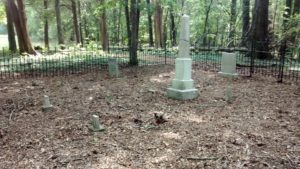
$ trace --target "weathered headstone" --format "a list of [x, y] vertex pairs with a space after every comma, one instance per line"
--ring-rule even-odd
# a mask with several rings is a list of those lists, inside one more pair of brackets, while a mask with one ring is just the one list
[[176, 57], [175, 69], [176, 77], [172, 81], [172, 85], [171, 87], [167, 89], [167, 95], [168, 97], [180, 100], [187, 100], [196, 98], [198, 95], [198, 91], [194, 87], [194, 82], [191, 77], [192, 73], [192, 60], [190, 56], [190, 45], [189, 38], [190, 34], [189, 25], [189, 17], [188, 15], [184, 15], [182, 16], [181, 27], [180, 37], [179, 48], [179, 55], [177, 59]]
[[45, 95], [44, 96], [44, 103], [42, 109], [43, 111], [47, 111], [52, 110], [53, 106], [50, 102], [49, 96]]
[[96, 132], [100, 132], [105, 131], [105, 128], [104, 127], [100, 125], [99, 116], [95, 115], [93, 115], [91, 121], [91, 126], [89, 128], [91, 131]]
[[225, 92], [225, 99], [227, 103], [232, 103], [234, 99], [233, 91], [233, 87], [231, 85], [229, 86], [228, 86]]
[[116, 58], [110, 58], [108, 61], [109, 76], [112, 77], [119, 77], [120, 75], [119, 66]]
[[236, 53], [228, 53], [224, 52], [222, 53], [221, 68], [221, 72], [219, 72], [220, 75], [226, 77], [235, 77], [239, 75], [236, 72]]

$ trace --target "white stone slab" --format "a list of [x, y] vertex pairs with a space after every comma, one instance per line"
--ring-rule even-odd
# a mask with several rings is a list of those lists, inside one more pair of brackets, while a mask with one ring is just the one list
[[190, 58], [190, 33], [189, 16], [187, 15], [183, 15], [181, 19], [182, 19], [181, 24], [181, 29], [179, 43], [179, 58]]
[[231, 77], [234, 76], [238, 76], [238, 74], [236, 72], [236, 53], [228, 53], [224, 52], [222, 53], [221, 68], [221, 72], [219, 72], [220, 75], [225, 76]]

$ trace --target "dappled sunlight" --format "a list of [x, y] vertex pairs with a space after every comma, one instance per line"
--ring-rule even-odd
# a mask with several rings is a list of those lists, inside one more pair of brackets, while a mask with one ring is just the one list
[[174, 119], [174, 120], [181, 123], [185, 122], [198, 123], [206, 123], [209, 121], [202, 116], [195, 114], [195, 112], [185, 112], [180, 118], [179, 120], [178, 118]]
[[168, 73], [164, 73], [154, 76], [150, 77], [150, 81], [154, 83], [168, 83], [175, 74], [175, 72], [170, 72]]
[[113, 168], [123, 169], [127, 169], [130, 167], [126, 167], [120, 164], [118, 163], [120, 163], [119, 156], [124, 156], [121, 158], [126, 158], [127, 154], [124, 154], [120, 153], [122, 154], [117, 153], [117, 154], [114, 155], [116, 156], [107, 156], [98, 158], [98, 160], [96, 164], [92, 165], [91, 169], [92, 168], [102, 169]]
[[166, 138], [169, 139], [177, 139], [178, 140], [182, 138], [180, 135], [181, 134], [170, 132], [166, 132], [168, 133], [162, 133], [161, 136]]
[[153, 164], [165, 163], [169, 161], [173, 160], [176, 155], [174, 154], [173, 150], [169, 149], [165, 149], [167, 150], [163, 150], [165, 151], [158, 154], [161, 154], [154, 157], [148, 159], [148, 163], [149, 162]]

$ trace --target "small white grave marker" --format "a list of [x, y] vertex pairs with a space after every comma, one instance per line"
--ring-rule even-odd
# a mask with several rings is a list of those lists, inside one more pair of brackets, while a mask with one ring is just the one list
[[44, 96], [44, 103], [43, 108], [42, 106], [43, 111], [47, 111], [52, 109], [53, 107], [53, 106], [50, 102], [49, 96], [45, 95]]
[[235, 77], [239, 75], [236, 72], [236, 54], [234, 53], [229, 53], [223, 52], [222, 55], [221, 68], [221, 72], [219, 72], [220, 75], [226, 77]]
[[100, 125], [99, 116], [95, 115], [93, 115], [91, 121], [91, 126], [89, 127], [91, 131], [96, 132], [101, 132], [105, 130], [105, 129], [104, 127]]

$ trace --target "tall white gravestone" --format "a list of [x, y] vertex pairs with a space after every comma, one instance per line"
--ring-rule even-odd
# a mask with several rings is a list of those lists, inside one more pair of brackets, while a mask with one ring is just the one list
[[194, 82], [191, 77], [192, 73], [192, 60], [190, 56], [190, 45], [189, 38], [190, 32], [189, 27], [189, 17], [188, 15], [184, 15], [182, 16], [181, 27], [180, 37], [179, 48], [179, 54], [178, 58], [176, 58], [175, 68], [175, 72], [176, 74], [175, 79], [172, 80], [172, 85], [171, 87], [167, 89], [167, 95], [168, 97], [180, 100], [187, 100], [196, 98], [198, 95], [198, 91], [194, 87]]

